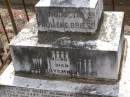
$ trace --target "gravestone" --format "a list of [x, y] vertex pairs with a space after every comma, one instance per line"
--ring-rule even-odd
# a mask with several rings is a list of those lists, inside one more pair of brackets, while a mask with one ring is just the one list
[[91, 33], [91, 34], [95, 33], [98, 28], [98, 23], [100, 26], [100, 22], [103, 11], [103, 0], [41, 0], [36, 6], [36, 12], [38, 24], [38, 30], [41, 32], [38, 34], [45, 32], [61, 32], [66, 33], [64, 32], [72, 33], [70, 32], [77, 33]]
[[123, 36], [123, 23], [124, 13], [122, 12], [104, 12], [104, 17], [103, 22], [97, 36], [91, 36], [91, 39], [90, 39], [84, 35], [80, 37], [81, 36], [77, 36], [71, 35], [73, 36], [62, 35], [58, 35], [55, 33], [52, 35], [46, 34], [46, 33], [41, 36], [45, 40], [42, 44], [38, 43], [37, 31], [38, 31], [37, 27], [35, 27], [36, 23], [35, 19], [31, 20], [33, 21], [32, 25], [26, 27], [28, 28], [23, 29], [15, 39], [11, 42], [10, 46], [12, 54], [13, 63], [16, 71], [18, 73], [34, 74], [42, 75], [43, 79], [45, 77], [50, 78], [54, 78], [58, 79], [59, 78], [68, 79], [72, 78], [76, 80], [77, 79], [81, 78], [82, 79], [86, 78], [87, 79], [91, 78], [98, 79], [108, 79], [117, 81], [119, 76], [120, 65], [122, 49], [124, 37]]
[[36, 7], [36, 18], [32, 18], [22, 31], [11, 41], [10, 46], [11, 54], [12, 58], [12, 62], [2, 75], [0, 77], [0, 85], [1, 83], [0, 91], [1, 97], [119, 97], [121, 88], [120, 90], [121, 83], [117, 81], [119, 81], [122, 62], [122, 58], [124, 43], [124, 23], [123, 25], [124, 17], [124, 12], [103, 11], [103, 0], [40, 0]]

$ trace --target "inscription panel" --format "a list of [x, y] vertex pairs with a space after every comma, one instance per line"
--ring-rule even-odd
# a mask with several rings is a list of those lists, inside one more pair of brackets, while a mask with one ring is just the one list
[[[6, 97], [76, 97], [74, 93], [70, 93], [60, 92], [51, 91], [47, 90], [33, 89], [26, 88], [14, 87], [10, 87], [6, 88], [5, 86], [4, 95], [6, 95]], [[84, 96], [87, 97], [89, 96]]]
[[103, 2], [102, 0], [98, 0], [95, 8], [83, 7], [82, 6], [78, 7], [59, 7], [61, 8], [54, 6], [56, 7], [50, 6], [51, 7], [39, 6], [37, 4], [36, 9], [38, 25], [38, 30], [42, 32], [55, 32], [53, 31], [60, 32], [83, 32], [88, 33], [93, 32], [94, 34], [97, 29], [98, 24], [100, 20], [103, 9]]
[[[16, 71], [16, 73], [28, 73], [42, 75], [44, 78], [44, 76], [48, 76], [49, 78], [54, 77], [63, 78], [63, 76], [69, 78], [92, 78], [105, 78], [114, 79], [118, 77], [115, 73], [116, 66], [114, 64], [118, 65], [116, 60], [117, 58], [116, 56], [118, 52], [111, 52], [89, 51], [82, 48], [83, 49], [64, 49], [40, 48], [36, 47], [38, 48], [32, 47], [26, 48], [13, 47], [12, 55], [14, 67]], [[110, 72], [106, 72], [106, 70], [108, 71]]]
[[[74, 93], [63, 91], [64, 92], [59, 91], [55, 91], [54, 89], [54, 91], [50, 90], [34, 89], [29, 88], [23, 87], [25, 88], [21, 87], [16, 87], [2, 86], [0, 90], [1, 96], [2, 97], [109, 97], [111, 96], [101, 95], [97, 93], [97, 95], [93, 94], [78, 93]], [[115, 97], [114, 95], [110, 97]]]

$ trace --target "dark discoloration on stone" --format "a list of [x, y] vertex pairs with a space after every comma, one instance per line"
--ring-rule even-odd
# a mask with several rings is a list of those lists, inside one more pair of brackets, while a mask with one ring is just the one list
[[[62, 75], [74, 78], [104, 78], [117, 79], [118, 77], [116, 70], [119, 64], [116, 63], [119, 59], [117, 61], [116, 56], [118, 52], [107, 52], [89, 51], [82, 49], [76, 49], [78, 50], [71, 49], [73, 50], [65, 49], [56, 49], [42, 48], [38, 48], [32, 47], [28, 49], [26, 47], [24, 48], [21, 47], [21, 48], [14, 47], [12, 52], [14, 53], [13, 59], [15, 64], [14, 65], [17, 73], [18, 71], [23, 72], [30, 72], [36, 74], [38, 74], [54, 77], [50, 75], [53, 75], [62, 76]], [[55, 59], [56, 63], [50, 63], [49, 65], [48, 61], [53, 62], [52, 60], [53, 56], [52, 54], [53, 51], [58, 53], [67, 53], [69, 54], [68, 58], [69, 57], [66, 61], [60, 61], [63, 59], [60, 57], [57, 59]], [[51, 66], [53, 65], [54, 67], [49, 68], [50, 64]], [[67, 58], [66, 56], [65, 58]], [[107, 69], [107, 73], [106, 71]], [[22, 64], [24, 65], [21, 65]]]

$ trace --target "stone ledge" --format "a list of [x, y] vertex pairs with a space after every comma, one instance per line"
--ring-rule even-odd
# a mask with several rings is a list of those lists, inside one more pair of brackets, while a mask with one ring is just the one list
[[[65, 81], [56, 81], [46, 80], [34, 79], [21, 77], [13, 75], [14, 69], [12, 64], [10, 64], [8, 68], [5, 71], [0, 77], [0, 86], [1, 84], [0, 93], [1, 97], [14, 97], [14, 95], [20, 95], [24, 96], [33, 97], [42, 97], [39, 95], [51, 95], [51, 97], [57, 94], [59, 94], [59, 97], [77, 97], [85, 95], [83, 96], [87, 97], [96, 97], [100, 96], [105, 97], [117, 97], [118, 93], [119, 85], [119, 83], [114, 84], [110, 85], [100, 84], [90, 84], [80, 83]], [[31, 94], [36, 94], [35, 96], [31, 96]], [[69, 94], [68, 96], [64, 96], [68, 94]], [[72, 96], [69, 96], [70, 94]], [[8, 96], [11, 95], [13, 96]], [[18, 97], [20, 96], [16, 96]]]

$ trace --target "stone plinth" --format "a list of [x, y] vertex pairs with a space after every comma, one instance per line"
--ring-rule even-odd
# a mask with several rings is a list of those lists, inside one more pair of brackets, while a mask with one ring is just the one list
[[[3, 97], [129, 97], [130, 95], [130, 76], [129, 78], [130, 72], [130, 64], [129, 66], [130, 60], [130, 36], [126, 36], [126, 37], [128, 41], [128, 51], [125, 47], [125, 54], [122, 55], [124, 56], [123, 63], [124, 63], [122, 67], [121, 79], [119, 82], [112, 84], [103, 84], [99, 83], [93, 84], [83, 83], [64, 81], [48, 80], [34, 79], [17, 76], [13, 73], [15, 72], [12, 64], [10, 64], [0, 77], [0, 96]], [[125, 60], [125, 56], [127, 56], [126, 58], [126, 62]], [[126, 55], [127, 52], [128, 55]]]
[[122, 12], [104, 12], [104, 17], [103, 24], [102, 24], [97, 36], [91, 37], [91, 39], [90, 39], [85, 36], [76, 36], [73, 39], [73, 35], [67, 36], [58, 36], [53, 35], [53, 37], [50, 37], [50, 35], [43, 35], [44, 40], [43, 44], [39, 44], [38, 42], [37, 31], [38, 33], [37, 27], [35, 27], [36, 23], [36, 19], [32, 19], [25, 29], [24, 29], [12, 40], [10, 45], [13, 62], [16, 73], [38, 74], [43, 76], [44, 77], [64, 79], [96, 79], [104, 79], [117, 80], [119, 72], [121, 60], [122, 49], [124, 37], [123, 36], [123, 23], [124, 13]]
[[70, 32], [77, 33], [95, 33], [98, 27], [99, 22], [100, 22], [103, 10], [103, 0], [40, 0], [36, 6], [36, 10], [38, 25], [38, 29], [41, 33], [46, 32], [61, 32], [66, 33], [64, 32], [72, 33]]
[[13, 74], [14, 70], [13, 71], [13, 66], [11, 63], [8, 68], [5, 71], [0, 77], [0, 96], [3, 97], [118, 97], [119, 89], [119, 83], [114, 84], [110, 85], [100, 84], [92, 84], [78, 83], [66, 81], [59, 81], [45, 80], [35, 79], [27, 78], [16, 76]]

